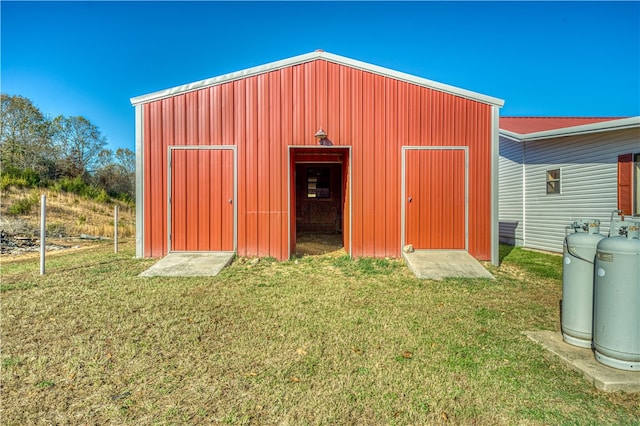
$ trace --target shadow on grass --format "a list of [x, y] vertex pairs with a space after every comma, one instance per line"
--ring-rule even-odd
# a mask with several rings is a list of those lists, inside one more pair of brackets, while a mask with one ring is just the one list
[[502, 263], [505, 258], [512, 252], [515, 247], [516, 246], [501, 243], [499, 246], [499, 263]]

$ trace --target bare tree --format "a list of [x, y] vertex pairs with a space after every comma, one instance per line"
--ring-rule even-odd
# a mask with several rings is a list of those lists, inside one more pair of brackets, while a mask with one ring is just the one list
[[71, 177], [81, 177], [85, 179], [95, 171], [99, 163], [99, 155], [106, 143], [106, 139], [102, 135], [99, 129], [87, 119], [81, 116], [74, 116], [70, 117], [58, 116], [53, 121], [54, 139], [61, 152], [61, 167], [65, 175]]
[[100, 152], [99, 157], [100, 165], [94, 174], [94, 184], [99, 187], [104, 189], [110, 196], [117, 197], [126, 197], [132, 200], [135, 195], [135, 153], [129, 149], [123, 148], [118, 148], [114, 155], [113, 151], [105, 149]]

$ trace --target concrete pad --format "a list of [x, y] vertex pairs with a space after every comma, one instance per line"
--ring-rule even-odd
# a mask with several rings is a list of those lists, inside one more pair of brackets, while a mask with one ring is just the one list
[[493, 275], [488, 272], [481, 264], [466, 251], [450, 250], [417, 250], [411, 253], [402, 252], [409, 268], [418, 278], [438, 280], [449, 277], [480, 278], [494, 279]]
[[156, 276], [173, 277], [192, 277], [215, 276], [226, 266], [230, 263], [234, 256], [234, 252], [215, 252], [211, 253], [195, 252], [182, 252], [178, 253], [170, 253], [156, 263], [147, 270], [141, 273], [139, 276], [150, 277]]
[[640, 372], [636, 371], [629, 371], [612, 368], [596, 361], [593, 350], [588, 348], [582, 348], [571, 345], [563, 341], [561, 333], [552, 331], [526, 331], [525, 335], [559, 357], [561, 361], [574, 370], [580, 373], [591, 383], [598, 389], [607, 392], [612, 392], [621, 391], [629, 393], [633, 393], [640, 392]]

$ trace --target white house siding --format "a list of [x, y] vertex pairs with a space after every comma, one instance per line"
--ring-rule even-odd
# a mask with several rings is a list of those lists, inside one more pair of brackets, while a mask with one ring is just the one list
[[523, 143], [514, 141], [501, 136], [499, 148], [499, 173], [500, 177], [499, 186], [499, 230], [500, 242], [518, 246], [523, 245], [523, 167]]
[[[524, 207], [525, 237], [524, 245], [527, 247], [558, 252], [562, 251], [565, 227], [577, 218], [595, 218], [601, 221], [601, 233], [607, 234], [611, 212], [617, 208], [617, 161], [620, 154], [640, 151], [640, 141], [637, 128], [536, 141], [526, 142], [524, 156], [524, 187], [525, 203]], [[546, 194], [546, 170], [561, 168], [561, 194]]]

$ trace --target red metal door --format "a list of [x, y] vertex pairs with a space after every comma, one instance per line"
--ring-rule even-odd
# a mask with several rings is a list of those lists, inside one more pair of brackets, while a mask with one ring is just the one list
[[234, 251], [234, 212], [233, 151], [228, 149], [172, 149], [170, 166], [171, 182], [170, 212], [171, 216], [169, 237], [171, 251]]
[[405, 174], [405, 244], [412, 244], [415, 249], [466, 249], [465, 227], [466, 223], [465, 188], [465, 151], [460, 149], [407, 149], [406, 153]]

